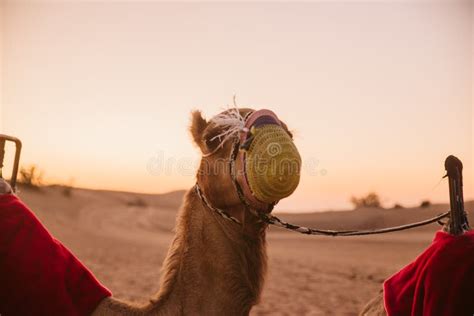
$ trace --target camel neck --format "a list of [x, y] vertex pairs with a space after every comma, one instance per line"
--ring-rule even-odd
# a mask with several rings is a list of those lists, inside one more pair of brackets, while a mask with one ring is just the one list
[[176, 226], [176, 234], [164, 263], [160, 290], [147, 308], [156, 312], [151, 314], [214, 315], [244, 315], [248, 313], [253, 305], [257, 303], [261, 292], [266, 266], [265, 236], [263, 230], [256, 236], [251, 237], [243, 233], [242, 228], [233, 222], [227, 221], [205, 207], [201, 202], [194, 190], [190, 190], [186, 195], [184, 203], [178, 215]]

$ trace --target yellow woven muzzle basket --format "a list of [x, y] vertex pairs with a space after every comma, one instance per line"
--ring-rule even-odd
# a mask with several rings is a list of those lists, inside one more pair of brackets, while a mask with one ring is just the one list
[[251, 144], [246, 152], [245, 167], [246, 176], [248, 184], [254, 196], [259, 200], [265, 203], [271, 204], [291, 195], [297, 187], [299, 183], [301, 166], [301, 158], [297, 149], [289, 135], [281, 126], [274, 124], [269, 124], [252, 128], [251, 132], [253, 137]]

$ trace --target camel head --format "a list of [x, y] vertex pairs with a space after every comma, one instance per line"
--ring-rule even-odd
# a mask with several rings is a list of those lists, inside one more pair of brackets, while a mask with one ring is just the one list
[[231, 108], [206, 121], [199, 110], [192, 113], [190, 130], [195, 144], [199, 147], [202, 154], [201, 162], [197, 175], [197, 183], [208, 201], [215, 207], [226, 210], [242, 222], [249, 217], [247, 212], [262, 212], [269, 213], [278, 201], [292, 194], [299, 182], [301, 165], [301, 159], [297, 149], [293, 142], [292, 135], [285, 124], [271, 110], [260, 110]]

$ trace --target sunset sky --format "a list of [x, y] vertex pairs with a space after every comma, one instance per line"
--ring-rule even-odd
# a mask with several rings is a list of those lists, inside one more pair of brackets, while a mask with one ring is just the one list
[[190, 188], [194, 182], [194, 170], [200, 156], [187, 131], [190, 110], [198, 108], [209, 118], [231, 104], [234, 93], [240, 106], [273, 109], [295, 132], [295, 140], [304, 162], [301, 183], [294, 195], [280, 203], [277, 209], [303, 211], [349, 208], [351, 195], [362, 195], [372, 191], [379, 193], [386, 207], [398, 203], [408, 206], [419, 204], [421, 200], [448, 201], [447, 181], [437, 185], [444, 172], [443, 162], [447, 155], [456, 154], [465, 164], [465, 199], [474, 199], [472, 125], [473, 1], [326, 1], [310, 3], [183, 3], [92, 1], [2, 1], [0, 6], [1, 70], [0, 131], [21, 138], [24, 145], [22, 164], [36, 164], [43, 170], [47, 183], [70, 183], [78, 187], [157, 193]]

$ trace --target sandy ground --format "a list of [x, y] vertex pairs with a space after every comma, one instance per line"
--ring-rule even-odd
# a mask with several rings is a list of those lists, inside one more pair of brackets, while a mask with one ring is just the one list
[[[70, 197], [65, 196], [62, 187], [48, 187], [40, 191], [22, 190], [20, 196], [53, 234], [75, 253], [114, 294], [118, 298], [135, 301], [145, 301], [150, 295], [158, 290], [159, 271], [169, 244], [173, 236], [172, 229], [183, 192], [176, 192], [164, 195], [142, 195], [127, 193], [74, 189]], [[251, 315], [355, 315], [370, 298], [374, 296], [381, 287], [383, 280], [414, 259], [430, 242], [439, 226], [433, 224], [428, 227], [407, 232], [386, 234], [380, 236], [340, 238], [307, 236], [270, 228], [268, 235], [269, 272], [261, 303], [252, 310]], [[279, 214], [284, 218], [296, 223], [324, 228], [371, 228], [402, 224], [434, 215], [448, 209], [447, 205], [436, 205], [426, 209], [376, 210], [364, 210], [307, 214]], [[466, 203], [466, 209], [472, 209], [474, 203]]]

